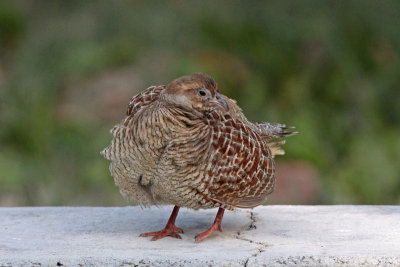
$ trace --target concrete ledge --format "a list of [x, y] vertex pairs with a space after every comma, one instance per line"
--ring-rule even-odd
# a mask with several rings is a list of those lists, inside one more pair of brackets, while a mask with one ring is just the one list
[[227, 211], [223, 220], [224, 233], [216, 233], [201, 243], [195, 243], [193, 238], [196, 234], [205, 230], [212, 224], [217, 210], [194, 211], [183, 209], [178, 216], [177, 225], [185, 230], [181, 240], [166, 238], [153, 243], [147, 238], [138, 238], [139, 233], [163, 229], [173, 207], [154, 208], [142, 210], [138, 207], [108, 208], [74, 208], [70, 207], [38, 208], [0, 208], [0, 266], [78, 266], [147, 266], [151, 265], [162, 266], [168, 265], [177, 266], [257, 266], [261, 265], [276, 266], [291, 265], [302, 266], [352, 266], [356, 265], [373, 266], [400, 266], [400, 206], [265, 206], [249, 210]]

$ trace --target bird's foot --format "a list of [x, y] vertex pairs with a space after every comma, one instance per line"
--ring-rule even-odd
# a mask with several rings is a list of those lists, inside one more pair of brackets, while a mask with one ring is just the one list
[[154, 237], [150, 240], [153, 241], [155, 241], [165, 237], [168, 236], [170, 236], [178, 239], [182, 239], [180, 235], [177, 233], [184, 233], [182, 229], [173, 225], [169, 226], [168, 224], [166, 227], [166, 228], [160, 231], [145, 233], [141, 234], [140, 237], [147, 237], [152, 236]]
[[213, 232], [217, 230], [221, 232], [223, 231], [222, 226], [222, 220], [224, 212], [224, 210], [223, 208], [219, 208], [219, 209], [213, 224], [208, 230], [195, 236], [195, 242], [199, 242], [211, 235]]
[[208, 230], [195, 236], [195, 242], [199, 242], [211, 235], [214, 231], [218, 231], [223, 232], [223, 231], [222, 227], [221, 222], [215, 222]]

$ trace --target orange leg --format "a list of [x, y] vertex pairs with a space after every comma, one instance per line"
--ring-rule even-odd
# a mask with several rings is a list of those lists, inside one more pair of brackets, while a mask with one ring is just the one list
[[197, 235], [195, 238], [195, 241], [198, 242], [202, 241], [204, 239], [209, 236], [215, 231], [217, 230], [221, 232], [223, 231], [222, 226], [222, 220], [224, 212], [224, 210], [223, 208], [219, 208], [219, 209], [214, 222], [212, 226], [206, 231]]
[[181, 239], [180, 235], [177, 233], [183, 233], [182, 229], [175, 226], [175, 221], [179, 211], [180, 207], [176, 206], [175, 206], [167, 223], [165, 229], [161, 230], [161, 231], [145, 233], [141, 234], [140, 237], [146, 237], [153, 236], [152, 240], [150, 241], [155, 241], [164, 237], [169, 236], [176, 238]]

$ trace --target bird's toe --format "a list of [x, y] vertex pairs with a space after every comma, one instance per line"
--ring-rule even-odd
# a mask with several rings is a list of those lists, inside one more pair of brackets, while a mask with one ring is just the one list
[[178, 227], [175, 227], [174, 231], [175, 229], [175, 232], [181, 233], [184, 233], [183, 229]]

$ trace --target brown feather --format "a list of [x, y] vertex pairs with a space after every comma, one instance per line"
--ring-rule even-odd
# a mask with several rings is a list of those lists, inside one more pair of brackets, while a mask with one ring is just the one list
[[[110, 170], [123, 195], [129, 199], [134, 199], [144, 206], [165, 203], [197, 209], [220, 207], [229, 209], [238, 208], [251, 208], [263, 203], [268, 195], [273, 191], [275, 183], [275, 164], [272, 156], [280, 153], [278, 148], [282, 143], [271, 143], [269, 140], [279, 134], [279, 130], [270, 131], [266, 124], [256, 124], [249, 122], [236, 102], [218, 93], [218, 85], [211, 77], [198, 73], [176, 79], [166, 86], [152, 86], [132, 98], [128, 106], [126, 119], [112, 129], [113, 139], [109, 147], [101, 153], [111, 161]], [[279, 137], [287, 136], [281, 126], [282, 133]]]

